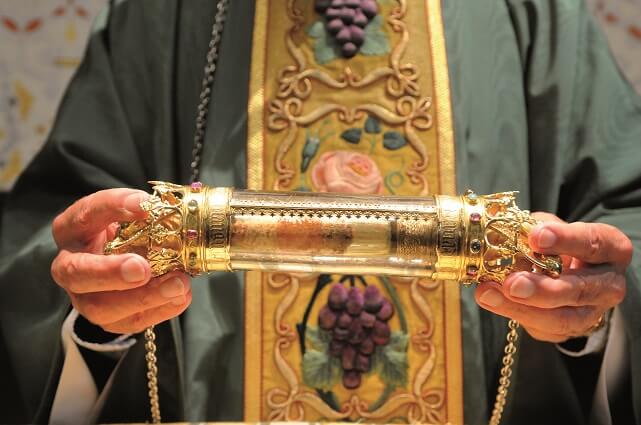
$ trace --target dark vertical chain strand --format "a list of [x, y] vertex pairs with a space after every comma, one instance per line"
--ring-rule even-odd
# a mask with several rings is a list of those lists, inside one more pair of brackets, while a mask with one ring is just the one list
[[[202, 152], [211, 96], [212, 87], [217, 66], [217, 62], [219, 55], [219, 48], [225, 21], [229, 0], [220, 0], [217, 5], [217, 10], [209, 44], [204, 75], [201, 85], [200, 101], [198, 106], [192, 156], [190, 167], [192, 172], [190, 182], [196, 181], [199, 177]], [[490, 425], [498, 425], [501, 419], [506, 400], [512, 372], [513, 358], [516, 351], [516, 346], [518, 323], [512, 320], [509, 324], [509, 329], [501, 373], [500, 383], [494, 408], [490, 421]], [[158, 379], [157, 360], [155, 354], [155, 333], [152, 326], [145, 331], [147, 357], [149, 398], [152, 422], [157, 423], [161, 422], [158, 392]]]
[[228, 8], [229, 0], [219, 0], [212, 30], [208, 53], [207, 53], [203, 79], [201, 85], [201, 89], [199, 103], [197, 111], [196, 124], [192, 154], [192, 160], [190, 164], [191, 172], [191, 176], [190, 181], [196, 181], [199, 177], [202, 152], [209, 110], [209, 106], [214, 78], [217, 68], [217, 63], [219, 55], [219, 48]]
[[[219, 0], [214, 22], [212, 29], [203, 77], [196, 121], [196, 128], [190, 166], [192, 172], [190, 182], [198, 180], [201, 157], [208, 114], [209, 105], [219, 51], [229, 0]], [[155, 341], [156, 337], [153, 326], [146, 329], [145, 334], [146, 345], [145, 343], [146, 354], [148, 391], [152, 423], [156, 424], [161, 423], [160, 407], [158, 391], [158, 374]]]

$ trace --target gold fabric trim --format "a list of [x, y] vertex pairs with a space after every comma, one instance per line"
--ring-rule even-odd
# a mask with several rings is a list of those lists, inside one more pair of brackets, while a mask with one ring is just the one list
[[[369, 413], [356, 395], [341, 406], [342, 414], [327, 408], [315, 393], [306, 388], [287, 358], [292, 353], [287, 349], [295, 340], [290, 313], [299, 294], [301, 276], [289, 276], [248, 273], [246, 283], [245, 344], [245, 420], [304, 420], [307, 407], [327, 420], [342, 420], [356, 414], [367, 421], [380, 420], [398, 409], [406, 409], [409, 421], [416, 421], [422, 408], [429, 410], [430, 422], [463, 423], [461, 338], [459, 284], [413, 279], [401, 283], [407, 290], [404, 301], [413, 306], [421, 324], [410, 342], [418, 355], [424, 356], [425, 362], [417, 363], [406, 393], [395, 395], [381, 408]], [[267, 73], [268, 28], [286, 26], [280, 22], [289, 19], [295, 24], [284, 36], [289, 40], [291, 35], [302, 28], [302, 16], [294, 6], [295, 1], [272, 3], [279, 10], [270, 13], [271, 2], [256, 2], [253, 56], [250, 85], [247, 173], [249, 189], [294, 189], [293, 181], [298, 175], [291, 148], [298, 139], [294, 130], [308, 128], [322, 118], [337, 113], [340, 120], [349, 124], [361, 119], [367, 113], [377, 116], [385, 125], [405, 123], [375, 105], [366, 103], [364, 108], [342, 108], [331, 103], [321, 104], [310, 103], [310, 112], [303, 110], [303, 100], [308, 98], [306, 78], [321, 80], [328, 87], [345, 85], [347, 92], [360, 97], [360, 92], [348, 90], [379, 80], [370, 78], [353, 79], [350, 68], [345, 70], [344, 79], [336, 79], [335, 72], [325, 75], [322, 69], [305, 67], [305, 55], [294, 54], [299, 50], [292, 42], [285, 46], [300, 66], [288, 70], [307, 70], [306, 74], [288, 85], [279, 80], [280, 90], [301, 90], [287, 106], [278, 98], [267, 98], [274, 84], [273, 75]], [[418, 48], [407, 41], [402, 19], [408, 5], [422, 7], [425, 13], [426, 31], [420, 30], [431, 51], [431, 69], [422, 68], [427, 75], [426, 86], [432, 85], [432, 98], [421, 99], [414, 104], [403, 98], [401, 111], [413, 114], [420, 110], [424, 135], [414, 140], [411, 130], [408, 142], [418, 156], [418, 161], [409, 164], [405, 171], [422, 194], [428, 193], [427, 180], [434, 182], [429, 192], [454, 195], [456, 188], [453, 136], [448, 71], [440, 1], [426, 0], [424, 4], [400, 1], [390, 17], [401, 35], [401, 46], [408, 46], [415, 56]], [[433, 330], [445, 334], [445, 359], [434, 354], [440, 349], [432, 344]], [[445, 373], [446, 389], [424, 386], [428, 376]], [[275, 153], [265, 132], [280, 133], [286, 135]], [[441, 306], [434, 312], [426, 292], [442, 293]], [[428, 143], [438, 152], [438, 166], [431, 161], [428, 169]], [[263, 388], [265, 379], [278, 381], [278, 388]], [[446, 318], [446, 323], [439, 322], [434, 326], [434, 314]], [[267, 340], [263, 340], [266, 327], [274, 329]], [[286, 54], [273, 50], [272, 55]], [[442, 403], [447, 404], [447, 409], [442, 411]], [[409, 82], [405, 90], [414, 88]], [[273, 363], [272, 370], [264, 362]], [[287, 127], [283, 122], [295, 124]], [[443, 370], [442, 361], [448, 366]]]
[[262, 363], [262, 357], [261, 344], [256, 344], [254, 349], [247, 349], [253, 345], [247, 341], [261, 341], [262, 318], [263, 314], [262, 309], [262, 273], [257, 271], [245, 272], [245, 286], [244, 290], [245, 296], [244, 337], [245, 339], [244, 348], [244, 420], [248, 422], [259, 422], [261, 418], [262, 405], [261, 400], [262, 385], [256, 383], [262, 383], [261, 375]]
[[[436, 127], [439, 150], [440, 186], [440, 193], [447, 195], [456, 195], [456, 175], [454, 134], [451, 103], [449, 72], [442, 15], [441, 1], [425, 0], [429, 26], [429, 36], [431, 48], [433, 73], [435, 106], [436, 112]], [[447, 281], [443, 285], [445, 289], [446, 340], [448, 357], [447, 362], [456, 366], [447, 368], [447, 415], [450, 423], [463, 423], [463, 364], [462, 357], [460, 288], [457, 282]]]
[[263, 189], [264, 167], [263, 151], [264, 147], [263, 133], [264, 129], [264, 115], [263, 110], [265, 102], [264, 98], [266, 42], [267, 21], [269, 2], [261, 1], [255, 3], [255, 10], [253, 40], [252, 63], [251, 68], [248, 113], [248, 135], [247, 158], [247, 189], [258, 190]]
[[429, 25], [429, 37], [431, 46], [434, 87], [435, 107], [437, 111], [437, 132], [439, 151], [440, 185], [439, 195], [456, 195], [456, 177], [454, 139], [450, 92], [449, 71], [442, 18], [441, 1], [425, 0]]
[[[248, 189], [258, 190], [263, 188], [264, 165], [263, 154], [264, 141], [263, 137], [264, 125], [263, 120], [265, 67], [267, 19], [269, 3], [265, 1], [257, 1], [255, 5], [255, 14], [254, 18], [252, 62], [250, 78], [250, 96], [248, 108], [247, 180]], [[262, 325], [262, 272], [245, 272], [245, 281], [244, 292], [245, 296], [244, 331], [244, 421], [257, 422], [261, 420], [261, 412], [262, 408], [261, 397], [262, 385], [256, 385], [262, 382], [261, 375], [262, 363], [262, 350], [258, 348], [263, 345], [256, 343], [258, 349], [247, 349], [250, 345], [246, 341], [260, 341]]]

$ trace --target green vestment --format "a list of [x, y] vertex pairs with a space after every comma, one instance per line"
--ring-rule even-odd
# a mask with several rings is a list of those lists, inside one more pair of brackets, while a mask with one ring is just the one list
[[[84, 60], [66, 94], [50, 139], [16, 184], [3, 217], [0, 280], [0, 384], [6, 396], [0, 398], [0, 422], [47, 422], [62, 363], [60, 327], [70, 308], [66, 294], [50, 278], [50, 264], [56, 253], [49, 226], [53, 217], [78, 198], [103, 188], [124, 187], [148, 188], [148, 179], [187, 183], [198, 96], [215, 8], [214, 0], [133, 0], [112, 2], [110, 10], [99, 19]], [[553, 212], [565, 220], [602, 221], [617, 226], [633, 240], [637, 252], [628, 273], [628, 294], [622, 306], [631, 359], [641, 359], [641, 256], [641, 101], [616, 69], [604, 40], [587, 13], [582, 0], [493, 0], [489, 1], [443, 1], [443, 16], [449, 64], [455, 135], [458, 191], [470, 187], [479, 193], [520, 190], [519, 204], [525, 208]], [[158, 326], [160, 392], [163, 420], [241, 420], [242, 410], [242, 275], [228, 273], [195, 279], [192, 306], [180, 319]], [[246, 125], [253, 3], [247, 0], [233, 0], [223, 38], [202, 162], [201, 180], [209, 185], [244, 187]], [[585, 423], [587, 419], [572, 378], [572, 363], [551, 344], [536, 342], [524, 334], [505, 423]], [[486, 422], [493, 401], [507, 321], [478, 309], [471, 288], [462, 288], [462, 308], [466, 423]], [[148, 420], [143, 344], [139, 342], [123, 357], [100, 420], [127, 422]], [[641, 365], [633, 361], [623, 400], [635, 407], [636, 423], [641, 423]], [[585, 373], [595, 375], [598, 361]]]

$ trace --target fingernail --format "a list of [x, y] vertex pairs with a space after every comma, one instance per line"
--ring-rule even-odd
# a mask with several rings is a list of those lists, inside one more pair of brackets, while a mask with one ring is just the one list
[[134, 283], [142, 281], [146, 276], [145, 266], [143, 263], [144, 260], [134, 257], [132, 257], [124, 262], [121, 266], [121, 273], [122, 277], [126, 282], [130, 283]]
[[140, 204], [148, 198], [148, 194], [142, 192], [132, 194], [125, 198], [124, 204], [124, 208], [131, 212], [139, 212], [142, 210]]
[[541, 248], [549, 248], [553, 246], [556, 242], [557, 238], [555, 234], [550, 230], [544, 228], [539, 231], [538, 244]]
[[512, 284], [510, 288], [510, 295], [519, 298], [528, 298], [530, 297], [535, 293], [535, 283], [525, 277], [520, 277], [515, 280]]
[[482, 294], [480, 298], [480, 302], [489, 306], [494, 307], [498, 307], [503, 303], [504, 299], [503, 295], [499, 291], [491, 289]]
[[171, 303], [177, 306], [183, 305], [186, 301], [186, 297], [185, 295], [174, 298], [171, 302]]
[[185, 290], [184, 285], [181, 279], [175, 277], [161, 283], [159, 290], [162, 297], [169, 299], [175, 298], [184, 295]]

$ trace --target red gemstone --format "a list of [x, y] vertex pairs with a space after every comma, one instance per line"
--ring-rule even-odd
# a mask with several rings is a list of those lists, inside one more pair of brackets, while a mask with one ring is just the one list
[[476, 277], [478, 273], [478, 268], [475, 266], [468, 266], [467, 269], [467, 275], [471, 277]]
[[191, 188], [192, 192], [200, 192], [203, 186], [204, 185], [200, 182], [195, 182], [191, 183]]
[[471, 214], [470, 213], [470, 218], [471, 222], [475, 223], [479, 223], [481, 220], [481, 214], [475, 212]]
[[189, 229], [188, 231], [187, 229], [187, 237], [190, 239], [197, 239], [198, 235], [198, 231], [197, 231], [193, 229]]

